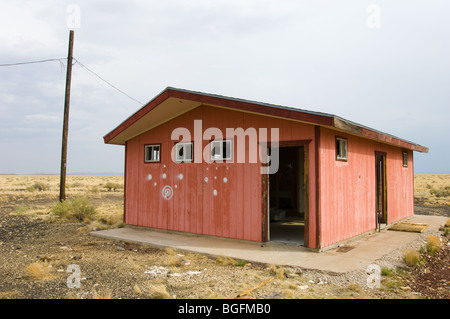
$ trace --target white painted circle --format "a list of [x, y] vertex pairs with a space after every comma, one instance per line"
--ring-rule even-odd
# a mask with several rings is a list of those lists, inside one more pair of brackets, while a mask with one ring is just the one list
[[173, 191], [172, 187], [171, 187], [167, 185], [162, 189], [162, 195], [165, 200], [169, 200], [171, 199], [173, 195]]
[[225, 183], [227, 183], [227, 178], [225, 176], [223, 179], [224, 184]]
[[152, 175], [150, 173], [147, 177], [147, 180], [151, 180], [152, 179]]
[[164, 172], [162, 175], [163, 180], [164, 178], [165, 180], [167, 176]]
[[213, 195], [216, 196], [217, 196], [218, 193], [217, 190], [214, 189], [213, 191]]
[[184, 174], [179, 174], [178, 176], [179, 180], [182, 180], [184, 176], [182, 175]]
[[204, 180], [206, 182], [208, 182], [208, 177], [205, 177]]

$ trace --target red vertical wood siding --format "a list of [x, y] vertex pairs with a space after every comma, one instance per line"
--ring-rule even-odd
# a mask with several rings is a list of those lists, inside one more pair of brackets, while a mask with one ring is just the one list
[[[321, 127], [321, 148], [319, 153], [320, 171], [320, 230], [321, 246], [324, 247], [348, 239], [376, 228], [375, 209], [376, 196], [375, 187], [375, 151], [386, 152], [387, 200], [387, 208], [388, 224], [412, 215], [414, 211], [413, 176], [413, 160], [412, 151], [408, 151], [408, 167], [403, 167], [402, 160], [402, 149], [395, 147], [327, 129]], [[348, 138], [348, 158], [346, 162], [336, 160], [336, 136]]]
[[[191, 139], [194, 140], [194, 120], [202, 120], [203, 131], [210, 127], [218, 127], [226, 138], [226, 128], [268, 128], [268, 136], [270, 140], [270, 127], [279, 128], [280, 141], [303, 140], [314, 140], [314, 129], [312, 125], [231, 110], [206, 106], [201, 106], [146, 132], [132, 139], [127, 142], [126, 195], [125, 209], [127, 224], [216, 236], [257, 241], [261, 241], [262, 231], [261, 208], [261, 181], [259, 156], [257, 163], [236, 163], [237, 145], [235, 138], [233, 163], [212, 163], [204, 162], [202, 153], [202, 163], [174, 163], [171, 158], [171, 151], [175, 141], [171, 141], [171, 132], [178, 127], [186, 127], [191, 133]], [[309, 170], [309, 247], [316, 247], [315, 186], [315, 155], [314, 143], [310, 143], [308, 152]], [[161, 163], [144, 163], [144, 148], [145, 144], [161, 144]], [[173, 187], [173, 196], [169, 201], [162, 198], [162, 188], [166, 185]], [[208, 141], [203, 140], [201, 146], [194, 144], [194, 156], [210, 145]], [[248, 154], [248, 139], [246, 139], [246, 154]]]
[[[203, 131], [210, 127], [218, 127], [225, 136], [226, 128], [268, 128], [268, 137], [270, 142], [270, 128], [279, 128], [279, 141], [311, 140], [306, 146], [308, 157], [308, 230], [306, 234], [309, 248], [325, 247], [375, 229], [375, 151], [386, 152], [387, 198], [387, 222], [391, 223], [412, 215], [414, 210], [413, 183], [413, 152], [408, 150], [408, 167], [402, 167], [402, 149], [322, 127], [316, 133], [314, 125], [208, 106], [201, 106], [144, 133], [128, 141], [126, 149], [126, 184], [125, 219], [127, 224], [255, 241], [262, 241], [262, 216], [260, 163], [248, 163], [248, 138], [246, 142], [247, 163], [237, 163], [237, 147], [236, 138], [234, 145], [234, 163], [214, 163], [204, 162], [202, 153], [205, 147], [209, 147], [209, 141], [203, 140], [200, 146], [194, 143], [194, 156], [202, 157], [202, 163], [174, 163], [171, 158], [171, 151], [176, 141], [171, 141], [171, 131], [178, 127], [186, 127], [191, 133], [191, 140], [194, 140], [194, 120], [202, 120]], [[145, 144], [161, 144], [161, 163], [144, 163], [144, 148]], [[348, 138], [348, 158], [346, 162], [336, 161], [335, 136]], [[173, 188], [173, 196], [169, 201], [162, 198], [162, 189], [166, 184]], [[315, 141], [316, 136], [320, 137], [320, 141]]]

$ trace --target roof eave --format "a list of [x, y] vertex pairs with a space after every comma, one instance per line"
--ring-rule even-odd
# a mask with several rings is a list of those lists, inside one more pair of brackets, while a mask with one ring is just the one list
[[400, 147], [407, 149], [424, 153], [428, 153], [429, 149], [426, 147], [420, 145], [397, 137], [383, 132], [378, 131], [374, 129], [366, 127], [362, 125], [349, 121], [339, 117], [335, 116], [333, 126], [337, 129], [348, 132], [348, 133], [364, 137], [370, 139]]
[[337, 129], [343, 131], [370, 139], [390, 144], [407, 149], [424, 153], [428, 153], [428, 148], [364, 126], [344, 119], [334, 115], [264, 103], [228, 97], [168, 87], [167, 88], [110, 132], [103, 137], [105, 144], [111, 144], [124, 145], [124, 140], [117, 137], [141, 118], [169, 98], [172, 97], [184, 100], [193, 101], [208, 105], [224, 107], [237, 110], [284, 118]]

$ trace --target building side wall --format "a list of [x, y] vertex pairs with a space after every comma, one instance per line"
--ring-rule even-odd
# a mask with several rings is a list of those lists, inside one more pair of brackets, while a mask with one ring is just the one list
[[[376, 225], [376, 186], [375, 151], [386, 152], [387, 208], [387, 215], [388, 223], [392, 223], [414, 214], [414, 197], [413, 180], [414, 176], [412, 151], [408, 151], [408, 167], [403, 167], [402, 155], [403, 149], [324, 128], [321, 128], [320, 170], [320, 237], [321, 247], [325, 247], [375, 229]], [[348, 158], [346, 162], [336, 160], [336, 136], [346, 138], [348, 142]]]
[[[246, 163], [236, 163], [237, 145], [235, 137], [233, 163], [212, 163], [204, 162], [202, 154], [205, 148], [209, 151], [209, 140], [202, 140], [201, 144], [194, 142], [194, 157], [201, 157], [201, 163], [174, 163], [170, 154], [176, 141], [171, 141], [171, 133], [176, 128], [187, 128], [191, 133], [191, 139], [194, 140], [194, 120], [202, 120], [203, 131], [211, 127], [219, 128], [225, 136], [226, 128], [267, 128], [278, 127], [280, 141], [314, 140], [314, 126], [307, 124], [203, 105], [144, 133], [127, 142], [126, 164], [126, 184], [125, 219], [127, 224], [200, 234], [256, 241], [262, 241], [261, 165], [258, 155], [256, 163], [250, 163], [247, 157]], [[316, 247], [316, 227], [315, 156], [314, 142], [310, 142], [308, 147], [309, 165], [308, 169], [309, 173], [309, 247]], [[148, 144], [161, 144], [161, 163], [144, 163], [144, 146]], [[163, 199], [162, 192], [165, 186], [171, 186], [174, 195], [169, 200]], [[248, 156], [248, 138], [246, 144], [246, 152]], [[270, 129], [268, 135], [270, 142]]]

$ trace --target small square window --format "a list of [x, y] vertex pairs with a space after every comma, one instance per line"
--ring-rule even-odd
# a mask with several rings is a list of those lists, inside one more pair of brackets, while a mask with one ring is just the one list
[[231, 160], [232, 158], [232, 145], [231, 140], [221, 140], [217, 141], [212, 141], [211, 144], [211, 160], [214, 161], [227, 160]]
[[336, 140], [336, 160], [348, 161], [347, 160], [347, 139], [337, 137]]
[[403, 163], [403, 167], [408, 167], [408, 153], [404, 151], [402, 154]]
[[193, 160], [193, 145], [192, 141], [187, 143], [177, 143], [175, 146], [175, 158], [176, 162], [192, 162]]
[[161, 145], [157, 144], [153, 145], [145, 145], [145, 162], [149, 163], [152, 162], [160, 162], [161, 160], [161, 156], [160, 158], [161, 152]]

